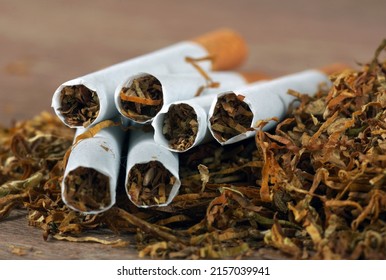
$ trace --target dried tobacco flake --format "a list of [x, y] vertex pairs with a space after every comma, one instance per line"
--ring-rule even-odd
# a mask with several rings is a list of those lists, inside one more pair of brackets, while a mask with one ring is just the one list
[[137, 164], [133, 166], [129, 172], [126, 189], [134, 204], [150, 206], [162, 204], [166, 202], [176, 179], [159, 161], [151, 161], [144, 164]]
[[162, 132], [165, 137], [169, 142], [169, 147], [173, 149], [183, 151], [188, 149], [193, 145], [197, 135], [198, 127], [198, 123], [197, 116], [192, 107], [187, 104], [175, 104], [171, 105], [168, 111], [165, 115], [163, 125]]
[[37, 172], [26, 179], [24, 180], [14, 180], [6, 183], [2, 185], [0, 185], [0, 197], [6, 196], [6, 195], [10, 194], [19, 193], [26, 189], [30, 188], [30, 187], [38, 185], [42, 179], [43, 175], [39, 172]]
[[100, 107], [99, 100], [98, 96], [96, 92], [89, 89], [83, 85], [76, 85], [74, 86], [66, 86], [62, 89], [60, 97], [60, 102], [61, 106], [59, 109], [59, 111], [64, 118], [66, 124], [73, 126], [79, 126], [88, 127], [97, 117], [99, 113]]
[[64, 184], [65, 186], [63, 197], [67, 200], [67, 203], [80, 211], [94, 211], [102, 209], [111, 204], [111, 196], [109, 184], [109, 178], [105, 175], [91, 168], [79, 167], [67, 174]]
[[[386, 91], [382, 84], [386, 69], [383, 64], [373, 61], [370, 68], [367, 64], [362, 71], [347, 70], [330, 77], [333, 83], [332, 89], [326, 91], [322, 90], [314, 97], [299, 96], [302, 104], [292, 112], [293, 116], [278, 125], [274, 135], [258, 131], [256, 138], [257, 144], [265, 159], [263, 168], [262, 197], [274, 198], [276, 206], [284, 210], [279, 193], [286, 192], [288, 207], [296, 222], [302, 225], [303, 229], [294, 237], [282, 235], [284, 239], [288, 237], [286, 244], [295, 244], [297, 248], [305, 248], [310, 257], [323, 259], [374, 258], [381, 259], [385, 258], [384, 245], [386, 241], [385, 227], [386, 203], [386, 172], [385, 142], [386, 138], [386, 105], [383, 101], [386, 95]], [[369, 245], [368, 240], [370, 234], [375, 237], [373, 245]], [[289, 249], [280, 248], [283, 244], [273, 244], [282, 251]]]
[[120, 100], [122, 113], [129, 118], [139, 122], [144, 122], [153, 118], [161, 109], [163, 105], [163, 95], [161, 83], [158, 79], [151, 75], [145, 75], [134, 79], [129, 87], [123, 87], [120, 93]]
[[232, 94], [227, 94], [220, 97], [218, 99], [214, 109], [213, 115], [210, 119], [210, 124], [215, 138], [219, 140], [220, 142], [224, 142], [235, 136], [249, 131], [252, 125], [253, 115], [247, 103], [244, 102], [242, 96], [231, 93]]
[[37, 199], [36, 195], [47, 183], [51, 177], [59, 176], [57, 173], [60, 168], [60, 161], [66, 151], [71, 145], [74, 134], [72, 130], [62, 124], [57, 117], [43, 111], [42, 113], [29, 120], [21, 122], [17, 122], [11, 129], [0, 129], [0, 218], [5, 217], [15, 206], [28, 205], [29, 200]]

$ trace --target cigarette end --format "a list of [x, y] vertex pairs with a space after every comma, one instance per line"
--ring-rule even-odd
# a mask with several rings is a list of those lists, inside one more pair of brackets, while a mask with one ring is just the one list
[[245, 80], [248, 83], [257, 82], [255, 81], [269, 80], [273, 78], [269, 75], [261, 72], [239, 72], [239, 73]]
[[326, 75], [330, 75], [334, 74], [338, 72], [341, 72], [348, 69], [351, 69], [351, 67], [346, 64], [340, 63], [333, 63], [335, 64], [330, 64], [320, 68], [318, 70], [326, 74]]
[[244, 39], [237, 33], [229, 29], [221, 29], [203, 35], [191, 40], [199, 44], [204, 47], [213, 58], [212, 70], [228, 70], [236, 68], [242, 64], [246, 60], [248, 51], [246, 43]]

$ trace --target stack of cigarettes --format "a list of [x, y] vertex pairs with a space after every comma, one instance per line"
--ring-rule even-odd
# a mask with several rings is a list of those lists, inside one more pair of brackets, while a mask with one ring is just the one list
[[[315, 69], [272, 80], [260, 73], [240, 73], [233, 70], [243, 63], [247, 55], [247, 46], [239, 34], [227, 29], [209, 33], [189, 41], [179, 43], [154, 52], [109, 67], [66, 82], [59, 86], [52, 97], [52, 106], [56, 114], [65, 125], [78, 130], [73, 145], [69, 152], [62, 183], [62, 199], [72, 209], [89, 214], [99, 213], [107, 210], [115, 203], [118, 184], [118, 175], [122, 166], [126, 166], [125, 179], [125, 190], [132, 203], [139, 207], [160, 207], [168, 205], [177, 194], [181, 183], [179, 176], [179, 159], [178, 154], [213, 139], [224, 145], [243, 140], [254, 134], [256, 121], [274, 117], [283, 118], [294, 97], [287, 94], [289, 89], [308, 94], [314, 94], [321, 83], [329, 84], [327, 73]], [[127, 149], [127, 155], [120, 154]]]

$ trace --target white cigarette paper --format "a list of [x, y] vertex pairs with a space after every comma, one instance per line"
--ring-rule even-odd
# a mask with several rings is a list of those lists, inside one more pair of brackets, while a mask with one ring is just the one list
[[[125, 185], [126, 191], [129, 198], [136, 206], [144, 208], [158, 206], [165, 206], [169, 204], [177, 194], [181, 184], [179, 177], [179, 162], [178, 155], [162, 147], [154, 142], [153, 133], [137, 130], [139, 131], [130, 131], [128, 155], [127, 156], [126, 176]], [[174, 181], [171, 187], [170, 193], [167, 197], [165, 202], [150, 204], [151, 205], [137, 203], [135, 198], [132, 197], [129, 191], [129, 188], [133, 182], [129, 181], [129, 176], [136, 166], [148, 164], [151, 163], [155, 163], [159, 164], [174, 177]], [[150, 182], [142, 183], [154, 188], [155, 186], [151, 185], [151, 178], [146, 178], [149, 172], [146, 172], [146, 174], [142, 174], [142, 179]], [[152, 174], [152, 176], [156, 176], [160, 174]]]
[[[115, 105], [122, 116], [135, 122], [141, 124], [151, 123], [156, 115], [163, 110], [168, 105], [174, 102], [194, 98], [200, 87], [206, 85], [207, 81], [205, 78], [197, 73], [181, 74], [154, 74], [147, 72], [143, 72], [141, 73], [137, 73], [121, 83], [117, 88], [115, 92]], [[123, 107], [123, 102], [121, 98], [121, 92], [123, 88], [127, 88], [131, 86], [135, 80], [144, 77], [151, 77], [156, 79], [159, 83], [161, 87], [162, 105], [158, 112], [156, 112], [154, 116], [145, 116], [141, 115], [135, 116], [129, 116]], [[209, 75], [213, 82], [220, 83], [218, 88], [207, 88], [200, 94], [203, 95], [213, 94], [228, 89], [247, 84], [243, 76], [235, 72], [210, 72]]]
[[[115, 204], [116, 198], [116, 190], [120, 165], [121, 155], [121, 148], [123, 139], [125, 132], [119, 127], [109, 127], [101, 130], [93, 137], [81, 140], [73, 145], [65, 170], [61, 187], [62, 199], [67, 206], [72, 209], [81, 212], [89, 214], [96, 214], [107, 210]], [[80, 168], [92, 169], [108, 178], [108, 183], [103, 187], [108, 188], [107, 192], [110, 194], [109, 203], [105, 205], [101, 205], [99, 209], [86, 210], [78, 209], [76, 205], [71, 202], [68, 196], [69, 188], [66, 184], [67, 178], [71, 172], [78, 170]], [[87, 130], [84, 129], [77, 129], [77, 136]]]
[[[320, 85], [323, 84], [329, 85], [331, 84], [326, 74], [316, 70], [308, 70], [262, 83], [257, 82], [246, 86], [238, 90], [220, 93], [212, 103], [209, 112], [209, 120], [211, 119], [214, 113], [217, 102], [222, 97], [229, 94], [234, 94], [241, 97], [242, 101], [247, 104], [253, 115], [251, 125], [251, 129], [259, 121], [276, 117], [280, 120], [284, 118], [290, 105], [296, 98], [288, 93], [288, 90], [293, 90], [303, 94], [313, 95], [317, 92]], [[209, 121], [209, 129], [213, 136], [220, 144], [225, 145], [237, 142], [253, 136], [255, 134], [255, 130], [245, 132], [234, 136], [224, 141], [216, 137], [211, 125]], [[275, 126], [276, 122], [271, 121], [262, 129], [268, 130]]]

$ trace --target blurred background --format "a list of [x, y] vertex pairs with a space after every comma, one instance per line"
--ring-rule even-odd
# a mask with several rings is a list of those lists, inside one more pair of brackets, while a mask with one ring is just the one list
[[0, 124], [8, 126], [15, 121], [30, 118], [44, 110], [52, 112], [50, 105], [53, 92], [62, 83], [68, 80], [139, 55], [144, 54], [222, 27], [232, 28], [244, 37], [249, 47], [249, 57], [242, 70], [256, 70], [277, 76], [338, 62], [342, 62], [354, 67], [359, 63], [366, 63], [372, 58], [375, 50], [386, 35], [386, 0], [339, 0], [309, 1], [305, 0], [285, 1], [253, 0], [217, 0], [205, 1], [201, 0], [181, 1], [165, 0], [161, 1], [151, 0], [130, 1], [126, 0], [84, 0], [61, 0], [57, 1], [41, 0], [0, 0]]

